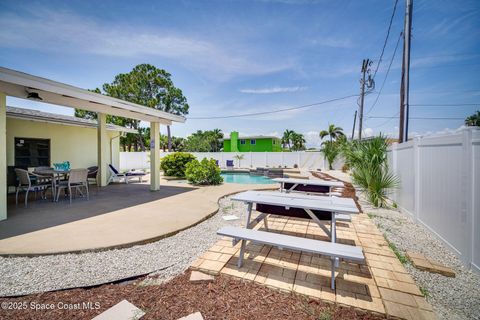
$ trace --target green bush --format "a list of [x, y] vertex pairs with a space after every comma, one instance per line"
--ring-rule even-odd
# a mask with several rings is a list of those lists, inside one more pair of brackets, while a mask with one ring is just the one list
[[166, 176], [185, 177], [186, 165], [191, 161], [195, 160], [195, 156], [189, 153], [181, 152], [175, 152], [164, 157], [161, 161], [161, 168]]
[[216, 165], [216, 161], [213, 159], [209, 160], [205, 158], [200, 162], [195, 159], [187, 164], [185, 173], [188, 181], [193, 184], [198, 185], [217, 185], [222, 183], [223, 179], [220, 174], [221, 173], [220, 168]]
[[376, 207], [386, 207], [388, 204], [388, 190], [398, 188], [399, 184], [399, 179], [389, 169], [387, 159], [387, 150], [388, 146], [386, 137], [380, 135], [370, 139], [359, 141], [353, 141], [343, 146], [342, 151], [345, 159], [345, 163], [352, 169], [352, 177], [355, 184], [365, 191], [369, 202]]

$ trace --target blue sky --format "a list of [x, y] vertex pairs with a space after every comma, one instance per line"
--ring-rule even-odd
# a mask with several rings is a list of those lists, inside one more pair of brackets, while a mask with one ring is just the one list
[[[385, 0], [357, 1], [258, 0], [186, 1], [1, 1], [0, 6], [0, 65], [84, 88], [94, 88], [112, 80], [116, 74], [127, 72], [139, 63], [150, 63], [171, 73], [175, 84], [184, 91], [190, 105], [190, 117], [206, 117], [267, 111], [309, 104], [358, 93], [362, 59], [369, 58], [377, 62], [382, 48], [394, 2]], [[477, 103], [477, 106], [431, 107], [411, 107], [411, 117], [437, 117], [464, 118], [480, 108], [480, 1], [414, 1], [411, 79], [411, 104], [458, 104]], [[306, 135], [309, 146], [319, 145], [318, 132], [333, 123], [351, 132], [354, 112], [357, 108], [356, 99], [351, 98], [329, 104], [269, 115], [229, 119], [199, 120], [191, 119], [173, 126], [173, 135], [185, 136], [197, 130], [220, 128], [225, 132], [237, 130], [244, 134], [267, 134], [280, 135], [286, 129], [293, 129]], [[376, 76], [376, 91], [365, 98], [366, 134], [388, 133], [397, 134], [398, 119], [368, 118], [379, 116], [394, 116], [398, 113], [401, 57], [401, 43], [377, 104], [369, 111], [378, 94], [403, 24], [405, 1], [400, 0], [383, 60]], [[425, 133], [458, 128], [463, 120], [433, 120], [411, 119], [411, 133]], [[72, 109], [40, 104], [25, 100], [9, 98], [8, 105], [33, 108], [72, 115]]]

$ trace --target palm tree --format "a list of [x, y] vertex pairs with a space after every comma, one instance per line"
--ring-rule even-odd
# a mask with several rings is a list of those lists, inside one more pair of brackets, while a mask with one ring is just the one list
[[333, 124], [330, 124], [328, 128], [328, 130], [324, 130], [320, 131], [319, 135], [321, 139], [322, 139], [327, 136], [329, 137], [330, 142], [337, 139], [339, 137], [344, 135], [343, 130], [341, 127], [337, 127]]
[[291, 147], [292, 135], [296, 133], [292, 130], [290, 130], [286, 129], [283, 134], [282, 141], [283, 148], [285, 148], [288, 144], [288, 149], [292, 148]]
[[476, 113], [470, 116], [465, 119], [465, 125], [468, 126], [480, 126], [480, 111], [477, 111]]
[[305, 150], [305, 145], [306, 141], [303, 135], [295, 132], [293, 132], [291, 139], [293, 145], [292, 150], [296, 151]]
[[224, 137], [224, 135], [221, 129], [217, 128], [211, 131], [212, 135], [213, 140], [214, 138], [213, 144], [214, 144], [213, 149], [212, 151], [216, 152], [221, 148], [220, 141], [218, 141]]

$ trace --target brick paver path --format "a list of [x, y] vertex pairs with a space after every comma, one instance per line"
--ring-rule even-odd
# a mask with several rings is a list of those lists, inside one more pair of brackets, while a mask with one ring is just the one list
[[[342, 260], [337, 271], [335, 291], [330, 288], [331, 263], [329, 258], [302, 252], [295, 252], [277, 249], [267, 245], [247, 244], [244, 266], [238, 270], [236, 265], [240, 244], [233, 247], [231, 239], [225, 238], [221, 239], [201, 257], [192, 264], [191, 268], [212, 274], [225, 274], [251, 281], [257, 282], [269, 287], [286, 292], [293, 292], [340, 304], [406, 319], [436, 319], [435, 315], [411, 277], [389, 247], [383, 236], [366, 214], [353, 215], [351, 223], [337, 222], [337, 237], [339, 243], [361, 246], [366, 258], [365, 265]], [[292, 235], [329, 241], [328, 237], [316, 223], [303, 219], [269, 216], [269, 231]], [[263, 229], [263, 224], [259, 224], [257, 228]]]

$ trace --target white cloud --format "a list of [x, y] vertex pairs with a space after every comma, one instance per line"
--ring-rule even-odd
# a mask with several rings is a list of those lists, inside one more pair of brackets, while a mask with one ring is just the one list
[[321, 37], [323, 38], [311, 40], [310, 42], [314, 45], [315, 45], [334, 48], [352, 48], [353, 44], [351, 40], [349, 39], [343, 39], [335, 37]]
[[270, 94], [283, 93], [294, 92], [303, 91], [307, 89], [309, 87], [298, 86], [294, 86], [296, 87], [276, 87], [257, 89], [240, 89], [239, 91], [243, 93], [256, 94]]
[[0, 46], [14, 48], [25, 48], [46, 51], [54, 51], [62, 53], [74, 53], [78, 52], [98, 55], [118, 57], [157, 56], [173, 60], [192, 69], [201, 71], [214, 76], [223, 78], [239, 74], [266, 74], [287, 69], [292, 67], [292, 61], [276, 61], [262, 59], [252, 50], [241, 50], [241, 48], [233, 48], [208, 40], [195, 38], [168, 30], [148, 29], [141, 26], [132, 27], [127, 25], [109, 25], [87, 17], [64, 11], [54, 11], [37, 7], [25, 9], [23, 15], [8, 13], [0, 14]]
[[319, 131], [309, 131], [305, 133], [304, 132], [305, 141], [306, 139], [306, 144], [307, 148], [312, 148], [312, 147], [316, 148], [320, 148], [321, 146], [321, 140], [319, 136]]

